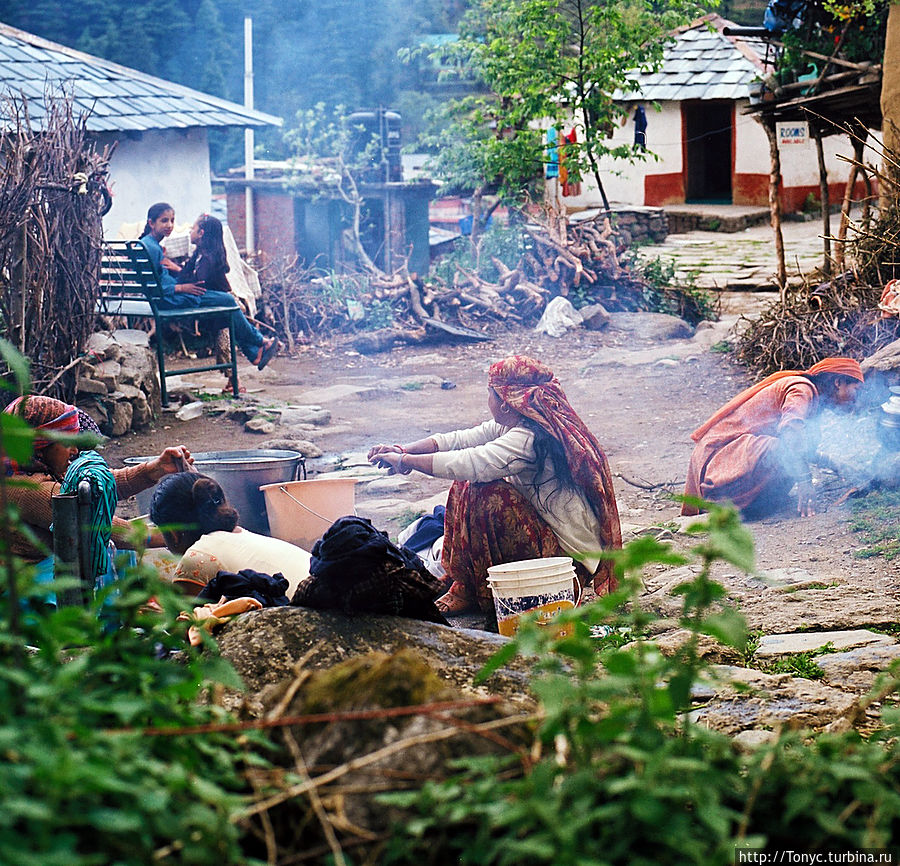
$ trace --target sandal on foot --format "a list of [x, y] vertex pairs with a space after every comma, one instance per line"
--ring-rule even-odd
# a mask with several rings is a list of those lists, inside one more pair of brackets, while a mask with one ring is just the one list
[[258, 370], [262, 371], [273, 358], [277, 355], [280, 348], [280, 342], [273, 338], [268, 344], [264, 342], [261, 348], [258, 361], [256, 365]]
[[434, 601], [435, 605], [442, 614], [460, 614], [468, 611], [474, 608], [474, 604], [464, 593], [464, 591], [454, 584], [445, 594]]

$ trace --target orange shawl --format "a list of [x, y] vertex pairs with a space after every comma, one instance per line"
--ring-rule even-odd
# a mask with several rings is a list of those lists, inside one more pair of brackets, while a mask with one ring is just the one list
[[829, 357], [815, 364], [806, 371], [787, 370], [774, 373], [741, 392], [719, 409], [700, 427], [691, 434], [691, 439], [697, 442], [715, 425], [766, 387], [778, 380], [790, 376], [804, 376], [811, 377], [823, 373], [841, 375], [863, 382], [864, 378], [859, 362], [849, 358], [837, 357]]

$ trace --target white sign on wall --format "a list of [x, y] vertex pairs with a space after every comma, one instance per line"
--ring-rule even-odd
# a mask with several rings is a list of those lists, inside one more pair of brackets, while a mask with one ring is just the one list
[[776, 130], [779, 146], [792, 145], [808, 145], [809, 137], [808, 121], [796, 121], [794, 122], [778, 122], [776, 125]]

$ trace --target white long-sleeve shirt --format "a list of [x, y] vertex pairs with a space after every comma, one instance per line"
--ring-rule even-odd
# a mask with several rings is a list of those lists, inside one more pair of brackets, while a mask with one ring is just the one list
[[548, 459], [544, 466], [538, 466], [534, 446], [534, 432], [523, 426], [507, 427], [490, 420], [474, 428], [432, 435], [439, 451], [433, 455], [433, 474], [438, 477], [475, 482], [506, 481], [522, 493], [556, 535], [565, 552], [584, 556], [583, 562], [590, 572], [595, 572], [600, 559], [586, 555], [603, 549], [599, 523], [584, 494], [579, 490], [559, 486], [555, 478], [552, 464]]

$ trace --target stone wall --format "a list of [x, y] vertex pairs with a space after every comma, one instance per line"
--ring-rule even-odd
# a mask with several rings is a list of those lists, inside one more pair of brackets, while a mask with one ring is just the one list
[[668, 218], [666, 212], [662, 208], [612, 205], [612, 223], [617, 234], [621, 237], [623, 245], [629, 248], [632, 244], [653, 243], [662, 243], [669, 232]]
[[122, 329], [111, 332], [102, 331], [92, 334], [87, 347], [87, 353], [79, 368], [76, 389], [76, 403], [96, 421], [105, 436], [121, 436], [133, 429], [144, 430], [161, 411], [161, 396], [156, 355], [149, 343], [149, 335], [143, 331], [132, 329]]

